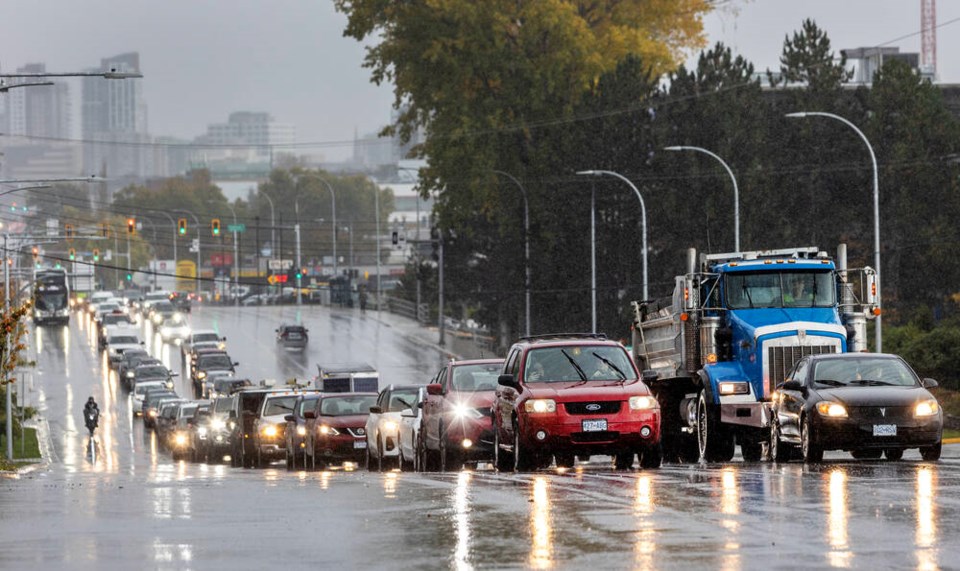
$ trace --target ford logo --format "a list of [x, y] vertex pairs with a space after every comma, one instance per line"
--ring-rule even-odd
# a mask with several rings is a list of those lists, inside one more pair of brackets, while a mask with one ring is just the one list
[[585, 409], [589, 411], [598, 411], [601, 409], [601, 405], [596, 403], [586, 404]]

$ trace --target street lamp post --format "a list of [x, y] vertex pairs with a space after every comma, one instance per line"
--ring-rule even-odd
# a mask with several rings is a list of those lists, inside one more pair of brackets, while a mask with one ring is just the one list
[[270, 206], [271, 212], [271, 259], [277, 258], [276, 225], [274, 203], [268, 194], [261, 191], [256, 196], [266, 198]]
[[338, 274], [337, 243], [337, 230], [336, 207], [335, 193], [332, 187], [324, 178], [317, 176], [320, 181], [324, 183], [330, 192], [331, 196], [332, 210], [332, 216], [333, 226], [332, 230], [333, 248], [333, 257], [334, 261], [333, 270], [333, 275], [335, 278]]
[[648, 286], [648, 256], [647, 233], [647, 219], [645, 203], [641, 194], [637, 188], [630, 180], [616, 172], [605, 170], [585, 170], [576, 173], [579, 175], [585, 175], [600, 176], [607, 175], [616, 177], [625, 182], [635, 193], [640, 202], [642, 218], [642, 254], [643, 276], [642, 292], [644, 301], [649, 299]]
[[727, 171], [732, 181], [734, 194], [734, 213], [735, 235], [735, 252], [740, 253], [740, 229], [739, 206], [739, 195], [737, 182], [733, 172], [724, 160], [714, 153], [704, 148], [692, 146], [668, 146], [664, 150], [673, 151], [682, 151], [686, 150], [700, 152], [708, 155], [717, 160]]
[[529, 208], [527, 192], [518, 179], [508, 173], [498, 170], [492, 172], [506, 177], [512, 181], [520, 190], [524, 203], [524, 232], [525, 254], [525, 334], [528, 338], [531, 334], [531, 277], [529, 241]]
[[[824, 112], [794, 112], [785, 115], [790, 118], [804, 118], [813, 116], [826, 117], [842, 122], [856, 132], [865, 144], [867, 148], [872, 162], [873, 176], [873, 203], [874, 225], [874, 262], [876, 274], [878, 278], [876, 298], [878, 307], [882, 307], [881, 300], [881, 294], [882, 278], [881, 280], [880, 225], [879, 200], [878, 167], [876, 156], [871, 144], [863, 132], [854, 124], [848, 120], [836, 114]], [[877, 313], [876, 317], [875, 334], [875, 348], [876, 352], [882, 352], [882, 314]]]

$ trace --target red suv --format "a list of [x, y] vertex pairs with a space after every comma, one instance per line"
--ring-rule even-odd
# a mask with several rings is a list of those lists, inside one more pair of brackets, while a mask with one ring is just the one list
[[493, 439], [492, 406], [503, 362], [502, 358], [480, 360], [450, 361], [427, 385], [427, 399], [423, 402], [420, 440], [417, 444], [418, 464], [428, 470], [458, 470], [464, 462], [493, 461]]
[[601, 454], [614, 456], [616, 469], [630, 469], [637, 454], [642, 468], [658, 468], [661, 463], [660, 436], [660, 411], [658, 402], [641, 378], [635, 365], [624, 347], [600, 334], [570, 334], [523, 338], [511, 347], [499, 379], [494, 404], [495, 444], [494, 448], [496, 469], [524, 471], [547, 467], [554, 458], [558, 467], [572, 467], [577, 457]]

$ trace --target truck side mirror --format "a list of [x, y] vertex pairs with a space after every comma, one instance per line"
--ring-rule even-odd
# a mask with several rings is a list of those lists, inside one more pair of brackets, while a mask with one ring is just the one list
[[294, 415], [290, 414], [284, 416], [284, 420], [288, 422], [295, 422], [295, 419]]

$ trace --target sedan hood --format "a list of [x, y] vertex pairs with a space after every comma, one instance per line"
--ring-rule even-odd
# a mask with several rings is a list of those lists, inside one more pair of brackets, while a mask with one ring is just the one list
[[359, 414], [357, 415], [335, 416], [320, 416], [317, 420], [322, 423], [335, 428], [364, 428], [369, 414]]
[[842, 387], [818, 390], [819, 394], [826, 399], [834, 400], [847, 406], [909, 406], [921, 400], [933, 398], [931, 394], [923, 387], [895, 387], [889, 386], [859, 387]]
[[640, 381], [626, 382], [621, 384], [615, 381], [603, 380], [605, 381], [588, 381], [584, 383], [570, 382], [528, 383], [524, 386], [531, 394], [531, 398], [549, 398], [558, 401], [570, 402], [588, 400], [627, 400], [630, 396], [645, 395], [650, 395], [649, 389]]
[[475, 392], [467, 391], [451, 391], [446, 397], [450, 402], [459, 403], [472, 408], [487, 408], [491, 407], [496, 395], [495, 391], [479, 391]]

